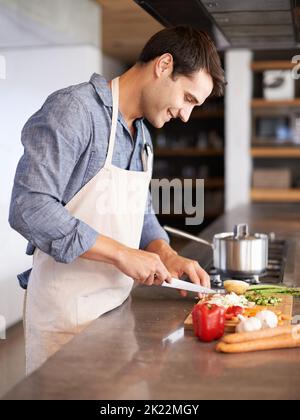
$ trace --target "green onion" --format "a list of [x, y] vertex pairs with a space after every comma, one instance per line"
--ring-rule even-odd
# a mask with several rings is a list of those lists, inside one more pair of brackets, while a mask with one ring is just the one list
[[286, 289], [287, 287], [283, 285], [278, 285], [268, 284], [262, 285], [264, 284], [259, 284], [257, 285], [251, 285], [248, 290], [254, 291], [258, 290], [275, 289]]
[[282, 294], [291, 295], [295, 297], [300, 297], [300, 288], [290, 288], [286, 286], [282, 285], [254, 285], [250, 286], [247, 292], [248, 293], [254, 293], [265, 296], [265, 295], [276, 294]]

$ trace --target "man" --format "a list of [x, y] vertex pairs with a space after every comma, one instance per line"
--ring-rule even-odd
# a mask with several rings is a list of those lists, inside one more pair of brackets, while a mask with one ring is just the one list
[[27, 254], [33, 255], [33, 268], [18, 276], [22, 286], [28, 290], [25, 311], [25, 328], [27, 373], [33, 371], [92, 320], [122, 304], [131, 291], [134, 281], [147, 285], [159, 284], [185, 274], [195, 283], [209, 287], [209, 277], [197, 262], [179, 256], [169, 245], [168, 237], [151, 209], [151, 198], [148, 193], [152, 167], [151, 139], [143, 123], [144, 117], [155, 127], [159, 128], [174, 117], [187, 123], [194, 106], [200, 106], [211, 95], [222, 95], [224, 86], [224, 77], [217, 51], [207, 34], [186, 27], [181, 26], [160, 31], [152, 37], [145, 46], [136, 64], [118, 78], [109, 83], [101, 75], [94, 74], [88, 82], [62, 89], [50, 95], [42, 107], [27, 122], [22, 131], [23, 154], [17, 168], [12, 195], [9, 219], [10, 225], [29, 241]]

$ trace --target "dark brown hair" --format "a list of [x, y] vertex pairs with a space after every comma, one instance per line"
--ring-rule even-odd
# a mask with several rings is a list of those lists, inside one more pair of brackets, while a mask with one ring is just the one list
[[206, 32], [197, 30], [188, 26], [182, 25], [164, 29], [151, 37], [144, 47], [138, 59], [138, 63], [146, 63], [166, 53], [172, 54], [174, 62], [173, 77], [177, 75], [183, 75], [188, 77], [202, 69], [208, 72], [213, 80], [213, 86], [212, 96], [222, 96], [224, 93], [224, 88], [226, 83], [219, 55], [213, 42]]

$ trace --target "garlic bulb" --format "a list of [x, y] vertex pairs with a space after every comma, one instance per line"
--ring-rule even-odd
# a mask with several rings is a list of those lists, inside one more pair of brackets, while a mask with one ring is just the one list
[[276, 328], [278, 325], [278, 319], [275, 313], [271, 311], [267, 310], [263, 310], [256, 315], [256, 318], [260, 320], [262, 324], [262, 328], [264, 329], [271, 328]]
[[249, 318], [245, 318], [240, 316], [241, 321], [236, 328], [236, 332], [241, 333], [246, 332], [250, 332], [257, 331], [262, 329], [262, 323], [259, 319], [255, 317]]

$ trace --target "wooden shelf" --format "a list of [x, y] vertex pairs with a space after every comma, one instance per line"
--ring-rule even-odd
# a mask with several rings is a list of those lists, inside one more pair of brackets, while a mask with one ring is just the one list
[[252, 201], [257, 202], [300, 202], [300, 189], [265, 189], [251, 188], [251, 197]]
[[268, 108], [273, 107], [300, 107], [300, 98], [295, 98], [297, 99], [283, 100], [274, 100], [258, 99], [254, 99], [251, 101], [251, 105], [253, 109], [268, 107]]
[[293, 68], [296, 64], [289, 61], [281, 60], [277, 60], [279, 61], [262, 61], [252, 62], [251, 66], [251, 70], [255, 71], [256, 72], [261, 72], [267, 70], [288, 70]]
[[255, 158], [300, 158], [300, 147], [255, 147], [251, 148], [251, 156]]
[[154, 154], [157, 157], [196, 157], [223, 156], [224, 154], [224, 150], [222, 149], [208, 149], [186, 148], [170, 149], [168, 148], [159, 148], [155, 149]]
[[[275, 160], [265, 165], [261, 161], [260, 164], [267, 167], [271, 166], [274, 170], [280, 166], [282, 162], [275, 159], [300, 159], [300, 145], [293, 143], [292, 139], [288, 139], [283, 143], [279, 144], [278, 139], [261, 137], [253, 135], [252, 142], [250, 151], [252, 162], [256, 159], [273, 159]], [[252, 99], [251, 103], [252, 117], [252, 130], [254, 134], [256, 130], [256, 119], [260, 117], [268, 117], [273, 118], [283, 117], [291, 119], [300, 109], [300, 97], [282, 100], [269, 100], [257, 97]], [[249, 190], [252, 202], [271, 203], [300, 203], [300, 188], [257, 188], [253, 187]], [[268, 60], [263, 61], [254, 61], [251, 65], [251, 71], [256, 73], [263, 72], [267, 70], [292, 70], [296, 64], [288, 60]], [[253, 77], [258, 89], [262, 90], [262, 76], [258, 74], [259, 77]]]
[[259, 137], [253, 137], [251, 143], [253, 148], [296, 148], [299, 146], [291, 139], [287, 139], [279, 143], [277, 138], [273, 138], [267, 137], [269, 138]]
[[206, 110], [196, 109], [192, 112], [191, 117], [191, 118], [195, 119], [222, 118], [224, 117], [224, 110], [220, 109], [221, 110]]

